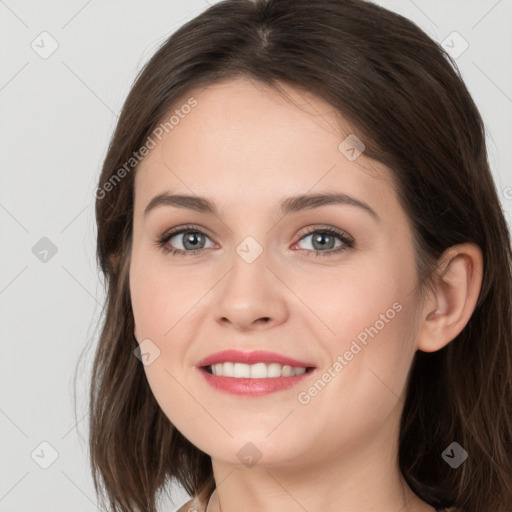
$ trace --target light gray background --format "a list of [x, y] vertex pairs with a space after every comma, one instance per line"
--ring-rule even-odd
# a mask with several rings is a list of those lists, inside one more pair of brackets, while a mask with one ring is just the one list
[[[162, 41], [184, 23], [208, 7], [206, 0], [54, 1], [0, 0], [0, 118], [1, 162], [0, 217], [2, 244], [0, 255], [0, 300], [2, 356], [0, 360], [0, 512], [36, 511], [42, 512], [97, 511], [88, 462], [86, 397], [92, 349], [78, 379], [78, 425], [73, 412], [73, 375], [80, 352], [88, 342], [95, 347], [100, 306], [104, 298], [95, 261], [94, 189], [118, 113], [136, 74]], [[465, 39], [470, 46], [456, 60], [487, 125], [491, 165], [510, 225], [512, 206], [512, 31], [512, 0], [383, 0], [376, 2], [414, 20], [435, 39], [452, 45], [454, 51], [462, 51]], [[175, 511], [188, 497], [180, 488], [173, 503], [162, 503], [161, 511]], [[45, 254], [38, 244], [46, 236], [58, 251]], [[51, 56], [40, 55], [54, 44], [59, 46]]]

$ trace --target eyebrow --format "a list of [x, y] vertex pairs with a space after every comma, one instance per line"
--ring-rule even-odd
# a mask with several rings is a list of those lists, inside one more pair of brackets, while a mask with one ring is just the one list
[[[371, 215], [377, 221], [381, 220], [379, 216], [367, 203], [343, 193], [319, 193], [317, 194], [304, 194], [285, 198], [280, 204], [280, 211], [283, 216], [292, 213], [324, 206], [337, 204], [350, 205], [362, 209]], [[201, 213], [210, 213], [218, 216], [217, 208], [214, 202], [203, 197], [180, 194], [171, 194], [168, 192], [164, 192], [153, 197], [144, 210], [144, 218], [148, 215], [150, 211], [162, 206], [169, 206], [192, 209]]]

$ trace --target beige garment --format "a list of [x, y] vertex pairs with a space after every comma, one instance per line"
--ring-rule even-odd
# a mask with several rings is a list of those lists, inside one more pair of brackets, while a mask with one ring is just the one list
[[200, 505], [199, 501], [192, 499], [191, 499], [182, 506], [177, 512], [205, 512], [205, 509]]
[[[192, 499], [185, 503], [177, 512], [205, 512], [204, 508], [201, 507], [199, 503]], [[455, 507], [452, 507], [448, 508], [438, 509], [438, 512], [457, 512], [457, 509]]]

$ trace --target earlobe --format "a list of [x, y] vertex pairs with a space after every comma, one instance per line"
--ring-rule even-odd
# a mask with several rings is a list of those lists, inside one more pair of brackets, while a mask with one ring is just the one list
[[468, 243], [450, 247], [443, 255], [440, 260], [438, 273], [433, 277], [433, 293], [425, 303], [418, 328], [417, 349], [426, 352], [433, 352], [441, 349], [458, 336], [467, 324], [476, 306], [482, 285], [483, 265], [482, 251], [478, 245]]

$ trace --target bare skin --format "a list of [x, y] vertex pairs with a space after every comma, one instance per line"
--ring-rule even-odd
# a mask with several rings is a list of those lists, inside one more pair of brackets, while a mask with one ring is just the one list
[[[328, 104], [313, 96], [286, 89], [302, 109], [283, 98], [277, 91], [240, 79], [191, 92], [198, 105], [167, 134], [141, 163], [136, 176], [130, 289], [138, 342], [149, 339], [161, 353], [145, 370], [153, 394], [167, 417], [186, 438], [211, 457], [217, 487], [208, 506], [208, 512], [260, 511], [319, 512], [431, 512], [435, 509], [415, 495], [403, 479], [397, 463], [399, 422], [406, 391], [406, 379], [416, 350], [437, 351], [455, 338], [471, 317], [481, 285], [482, 256], [478, 247], [468, 243], [450, 248], [440, 263], [445, 272], [423, 304], [420, 300], [411, 225], [397, 198], [390, 170], [362, 154], [352, 161], [337, 147], [352, 130]], [[205, 356], [230, 347], [242, 350], [265, 349], [315, 364], [316, 370], [299, 386], [258, 397], [241, 397], [214, 390], [194, 366]], [[332, 204], [282, 215], [278, 209], [280, 201], [291, 195], [341, 192], [368, 204], [376, 215], [351, 204]], [[203, 233], [198, 255], [169, 254], [155, 243], [159, 236], [172, 228], [190, 225]], [[156, 207], [144, 217], [144, 210], [154, 196], [163, 192], [205, 197], [217, 204], [216, 215], [168, 205]], [[316, 233], [327, 226], [346, 233], [355, 241], [352, 248], [336, 236], [325, 238], [327, 250], [312, 243]], [[247, 236], [255, 240], [264, 251], [249, 264], [236, 249]], [[355, 339], [373, 325], [378, 331], [355, 355], [345, 357]], [[260, 458], [250, 467], [241, 461], [239, 450], [255, 445]], [[170, 239], [165, 247], [191, 252], [184, 232]], [[339, 355], [347, 362], [339, 372], [332, 368]], [[315, 395], [307, 391], [320, 379], [325, 384]], [[321, 377], [331, 369], [331, 380]]]

